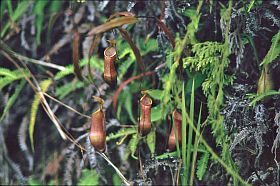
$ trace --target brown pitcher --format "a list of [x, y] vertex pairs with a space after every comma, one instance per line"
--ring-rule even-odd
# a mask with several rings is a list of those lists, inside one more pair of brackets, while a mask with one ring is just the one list
[[115, 68], [116, 54], [116, 48], [113, 46], [109, 46], [111, 47], [107, 47], [104, 52], [104, 78], [105, 82], [109, 84], [112, 88], [113, 87], [116, 85], [117, 81], [117, 73]]
[[141, 109], [142, 114], [141, 117], [139, 125], [139, 131], [141, 135], [146, 135], [151, 129], [151, 110], [152, 100], [149, 96], [145, 94], [141, 99], [140, 101]]
[[91, 125], [89, 137], [92, 145], [95, 149], [101, 152], [105, 151], [106, 147], [106, 136], [105, 121], [105, 114], [102, 110], [102, 108], [99, 108], [96, 112], [92, 113], [91, 120]]
[[180, 113], [176, 110], [174, 110], [172, 114], [173, 118], [174, 125], [173, 126], [171, 132], [169, 136], [168, 143], [168, 149], [171, 151], [175, 149], [176, 145], [175, 128], [176, 126], [176, 132], [179, 144], [181, 143], [182, 137], [181, 130], [182, 132], [182, 117]]

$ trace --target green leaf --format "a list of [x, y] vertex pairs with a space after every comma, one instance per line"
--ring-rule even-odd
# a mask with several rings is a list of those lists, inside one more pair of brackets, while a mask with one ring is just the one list
[[[39, 93], [36, 93], [34, 97], [33, 103], [32, 103], [30, 116], [29, 131], [29, 136], [31, 144], [31, 146], [34, 153], [34, 143], [33, 136], [35, 124], [36, 118], [37, 113], [41, 98]], [[51, 85], [52, 81], [51, 79], [46, 79], [48, 80], [44, 80], [40, 83], [40, 87], [42, 92], [46, 92], [49, 86]]]
[[[10, 72], [13, 72], [7, 76], [0, 78], [0, 90], [4, 88], [6, 86], [12, 83], [12, 82], [23, 78], [25, 76], [21, 73], [19, 72], [21, 71], [15, 70]], [[27, 71], [24, 71], [25, 75], [28, 77], [29, 77], [29, 73], [28, 75]]]
[[[30, 1], [22, 1], [18, 3], [17, 7], [13, 13], [14, 14], [10, 15], [12, 20], [15, 22], [20, 18], [27, 9], [30, 3]], [[7, 22], [6, 24], [1, 31], [1, 39], [4, 36], [10, 27], [11, 25], [11, 21]]]
[[203, 153], [203, 154], [199, 160], [198, 159], [197, 165], [197, 169], [196, 173], [198, 180], [200, 180], [201, 181], [206, 172], [207, 168], [210, 155], [207, 151], [206, 153]]
[[0, 76], [4, 76], [12, 78], [16, 78], [17, 75], [13, 73], [14, 72], [6, 68], [0, 68]]
[[13, 14], [12, 5], [12, 1], [11, 0], [7, 0], [7, 3], [9, 15], [11, 17]]
[[149, 89], [151, 90], [147, 90], [147, 94], [149, 94], [153, 99], [160, 100], [161, 99], [164, 92], [163, 90], [155, 89]]
[[186, 85], [186, 92], [187, 94], [191, 93], [192, 87], [192, 83], [194, 79], [194, 90], [195, 90], [201, 86], [206, 77], [207, 76], [199, 72], [198, 72], [196, 73], [194, 74], [196, 75], [189, 77], [189, 78]]
[[164, 159], [172, 157], [178, 157], [177, 152], [175, 151], [173, 152], [167, 152], [163, 154], [156, 156], [155, 159]]
[[[74, 69], [73, 65], [69, 65], [65, 67], [65, 70], [57, 72], [54, 78], [56, 80], [62, 79], [64, 77], [69, 75], [73, 75], [74, 73]], [[91, 67], [92, 67], [96, 70], [100, 72], [103, 72], [104, 67], [104, 63], [98, 58], [94, 56], [90, 59], [90, 63]], [[82, 67], [84, 66], [88, 63], [87, 59], [82, 59], [79, 64], [81, 68]]]
[[279, 56], [280, 52], [280, 30], [278, 33], [274, 35], [271, 41], [272, 41], [272, 44], [268, 52], [264, 58], [262, 63], [260, 64], [263, 65], [267, 65], [269, 64]]
[[[193, 123], [194, 123], [194, 109], [195, 111], [194, 98], [195, 95], [194, 90], [194, 85], [195, 79], [193, 79], [192, 84], [191, 98], [190, 105], [190, 119], [191, 123], [189, 121], [188, 126], [188, 138], [187, 151], [187, 155], [186, 168], [186, 175], [189, 175], [189, 171], [191, 166], [191, 149], [193, 145], [192, 146], [193, 134], [193, 129], [191, 124]], [[183, 96], [185, 95], [183, 94], [182, 94]], [[188, 178], [187, 180], [189, 180]]]
[[27, 181], [28, 185], [32, 186], [41, 185], [43, 184], [38, 180], [32, 177], [29, 177]]
[[157, 40], [153, 39], [149, 39], [146, 44], [144, 41], [145, 40], [140, 40], [139, 42], [141, 53], [142, 57], [143, 56], [149, 53], [149, 52], [153, 52], [158, 50], [158, 45]]
[[255, 2], [255, 0], [251, 0], [251, 1], [248, 8], [247, 12], [250, 12]]
[[128, 59], [122, 62], [121, 63], [118, 68], [118, 79], [121, 80], [123, 79], [123, 77], [127, 72], [129, 68], [130, 66], [131, 68], [131, 66], [135, 60], [135, 59], [129, 56]]
[[113, 180], [111, 181], [113, 181], [113, 185], [116, 186], [121, 186], [122, 184], [122, 180], [120, 178], [118, 174], [114, 174], [113, 176]]
[[126, 91], [125, 94], [126, 96], [124, 97], [126, 97], [124, 105], [127, 112], [128, 112], [130, 120], [135, 124], [137, 123], [133, 115], [132, 100], [132, 96], [130, 92], [128, 91]]
[[5, 107], [1, 117], [0, 120], [1, 121], [3, 120], [5, 116], [8, 112], [10, 108], [11, 108], [18, 97], [26, 82], [25, 80], [21, 80], [20, 84], [16, 87], [14, 94], [10, 97]]
[[48, 2], [49, 1], [37, 1], [34, 8], [34, 12], [36, 16], [35, 22], [36, 30], [36, 40], [37, 44], [40, 44], [41, 42], [40, 38], [43, 24], [44, 16], [44, 10]]
[[162, 116], [162, 111], [160, 106], [154, 106], [156, 107], [152, 107], [151, 112], [151, 121], [153, 122], [161, 120]]
[[276, 95], [280, 95], [280, 91], [273, 90], [269, 90], [260, 94], [246, 94], [250, 97], [249, 98], [253, 99], [252, 98], [254, 99], [250, 102], [249, 106], [255, 106], [256, 103], [261, 100], [268, 96]]
[[59, 11], [61, 6], [61, 2], [63, 1], [60, 0], [52, 0], [49, 10], [51, 13], [54, 13]]
[[[187, 129], [186, 114], [187, 114], [186, 112], [185, 95], [185, 85], [183, 81], [182, 90], [182, 152], [183, 166], [187, 168], [187, 156], [186, 158], [187, 152], [187, 137], [186, 133]], [[187, 185], [187, 177], [186, 173], [187, 169], [185, 169], [183, 173], [182, 179], [182, 183], [183, 185]]]
[[0, 17], [2, 18], [4, 14], [5, 9], [6, 11], [7, 1], [1, 1], [0, 4]]
[[78, 182], [78, 186], [89, 185], [100, 185], [99, 182], [99, 176], [97, 172], [95, 171], [97, 170], [91, 170], [86, 169], [82, 170], [82, 175], [79, 181]]
[[79, 82], [71, 82], [66, 84], [59, 87], [58, 86], [55, 93], [58, 98], [61, 99], [65, 98], [67, 95], [76, 90], [84, 87], [85, 85], [85, 83], [83, 82], [77, 81]]
[[155, 153], [156, 135], [156, 131], [155, 128], [152, 128], [152, 129], [147, 136], [147, 144], [149, 148], [152, 155], [153, 157]]

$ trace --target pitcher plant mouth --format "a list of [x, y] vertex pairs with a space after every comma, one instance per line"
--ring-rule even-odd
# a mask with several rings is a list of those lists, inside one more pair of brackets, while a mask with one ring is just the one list
[[152, 104], [152, 100], [146, 93], [140, 100], [141, 104], [147, 106], [151, 106]]
[[140, 99], [141, 111], [142, 114], [141, 117], [139, 124], [138, 130], [141, 136], [143, 136], [149, 133], [151, 129], [151, 110], [152, 100], [147, 94], [143, 94], [145, 95]]
[[176, 110], [175, 109], [172, 113], [173, 118], [177, 120], [180, 120], [181, 122], [182, 118], [182, 117], [180, 113]]
[[112, 88], [114, 88], [116, 86], [117, 82], [117, 72], [115, 68], [115, 64], [114, 64], [116, 60], [117, 53], [116, 52], [116, 48], [113, 46], [108, 46], [104, 51], [104, 72], [103, 77], [104, 75], [104, 81]]
[[104, 51], [104, 56], [106, 57], [110, 57], [111, 58], [115, 56], [116, 56], [116, 51], [115, 47], [107, 47]]

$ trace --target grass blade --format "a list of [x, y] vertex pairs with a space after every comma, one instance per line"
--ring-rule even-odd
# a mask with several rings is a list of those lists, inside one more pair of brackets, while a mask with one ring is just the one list
[[[192, 140], [193, 130], [191, 125], [189, 123], [188, 128], [188, 138], [187, 155], [187, 160], [185, 169], [186, 169], [187, 182], [188, 184], [189, 173], [191, 158], [191, 154]], [[192, 85], [191, 99], [190, 106], [190, 118], [193, 123], [194, 121], [194, 80], [193, 78]]]
[[185, 92], [184, 89], [185, 85], [183, 81], [182, 92], [182, 153], [183, 165], [184, 169], [182, 179], [182, 185], [187, 185], [187, 175], [185, 170], [186, 170], [187, 163], [186, 154], [187, 147], [186, 146], [187, 142], [186, 129], [187, 129], [186, 122], [187, 124], [186, 116], [187, 112], [186, 114], [185, 96]]
[[[220, 163], [225, 169], [233, 178], [238, 180], [243, 185], [249, 185], [243, 178], [239, 176], [237, 172], [236, 172], [220, 158], [207, 143], [203, 137], [204, 136], [200, 136], [200, 140], [201, 142], [205, 147], [207, 151], [211, 154], [212, 158]], [[186, 112], [184, 112], [183, 119], [185, 118], [190, 125], [191, 125], [193, 129], [196, 134], [196, 135], [200, 135], [200, 134], [194, 125], [193, 120], [192, 122], [189, 116], [188, 116]], [[183, 101], [182, 102], [183, 104]]]
[[199, 135], [196, 134], [195, 137], [194, 148], [192, 161], [191, 172], [190, 181], [190, 185], [193, 185], [194, 175], [195, 170], [195, 166], [197, 155], [199, 142], [199, 138], [201, 134], [200, 135], [201, 121], [202, 108], [202, 104], [201, 102], [200, 109], [198, 117], [197, 128]]

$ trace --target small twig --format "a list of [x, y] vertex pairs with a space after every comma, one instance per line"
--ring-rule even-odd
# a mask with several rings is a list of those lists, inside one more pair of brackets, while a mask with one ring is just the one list
[[48, 94], [44, 92], [43, 93], [43, 94], [51, 99], [65, 107], [70, 110], [88, 119], [91, 119], [91, 117], [87, 115], [83, 114], [82, 113], [67, 105], [53, 97]]
[[17, 53], [13, 51], [1, 40], [0, 41], [0, 48], [4, 51], [21, 61], [21, 60], [36, 64], [44, 66], [55, 69], [62, 71], [65, 70], [65, 67], [51, 63], [48, 63], [44, 61], [40, 60], [32, 59]]
[[178, 186], [179, 184], [180, 173], [183, 161], [182, 163], [182, 160], [180, 160], [180, 161], [177, 173], [176, 180], [176, 185]]
[[[64, 140], [68, 139], [68, 140], [72, 142], [82, 150], [86, 151], [85, 150], [80, 144], [76, 143], [74, 138], [71, 135], [63, 126], [59, 121], [55, 115], [50, 108], [44, 96], [44, 95], [39, 86], [35, 86], [29, 77], [28, 78], [22, 69], [6, 52], [2, 51], [1, 52], [9, 61], [9, 62], [13, 63], [24, 76], [24, 77], [26, 80], [30, 85], [35, 93], [38, 93], [40, 97], [40, 101], [43, 108], [51, 120], [55, 125], [59, 133]], [[63, 128], [68, 134], [68, 135], [61, 129]], [[30, 70], [29, 73], [31, 73]], [[33, 74], [32, 75], [34, 78]]]

